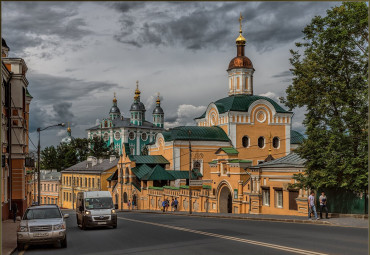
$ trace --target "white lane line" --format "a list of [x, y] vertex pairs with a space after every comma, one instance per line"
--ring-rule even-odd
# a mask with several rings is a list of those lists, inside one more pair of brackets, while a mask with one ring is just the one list
[[326, 255], [328, 254], [306, 250], [289, 247], [262, 242], [245, 239], [229, 236], [212, 233], [195, 230], [179, 227], [168, 225], [151, 222], [144, 221], [132, 219], [121, 217], [117, 217], [117, 218], [130, 221], [136, 222], [153, 225], [172, 229], [199, 234], [203, 235], [208, 236], [224, 239], [240, 242], [256, 245], [265, 247], [270, 248], [286, 251], [299, 254], [308, 255]]

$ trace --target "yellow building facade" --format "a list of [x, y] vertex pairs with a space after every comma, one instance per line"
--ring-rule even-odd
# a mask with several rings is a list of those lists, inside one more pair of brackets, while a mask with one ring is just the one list
[[60, 194], [61, 206], [62, 208], [75, 209], [76, 198], [78, 192], [91, 191], [108, 191], [108, 184], [107, 180], [109, 176], [117, 170], [117, 166], [118, 160], [115, 156], [112, 156], [108, 159], [98, 159], [94, 157], [90, 156], [87, 160], [70, 167], [62, 171], [61, 172], [61, 189]]
[[[190, 204], [193, 211], [221, 213], [277, 214], [292, 215], [307, 215], [307, 191], [292, 188], [294, 174], [303, 172], [305, 162], [292, 151], [303, 141], [303, 136], [292, 129], [292, 112], [286, 110], [270, 98], [253, 94], [253, 74], [255, 70], [251, 60], [245, 56], [244, 51], [246, 41], [240, 28], [239, 36], [236, 40], [237, 56], [231, 59], [228, 66], [228, 95], [209, 104], [205, 112], [195, 119], [196, 126], [177, 127], [164, 131], [157, 135], [153, 144], [149, 146], [149, 155], [139, 159], [126, 152], [120, 159], [117, 173], [109, 178], [109, 186], [119, 208], [126, 209], [128, 200], [134, 199], [137, 209], [159, 210], [164, 199], [177, 199], [179, 204], [178, 209], [182, 211], [190, 210]], [[189, 190], [189, 171], [192, 171], [192, 179], [202, 180], [202, 186]], [[162, 156], [167, 162], [158, 163], [155, 159]]]

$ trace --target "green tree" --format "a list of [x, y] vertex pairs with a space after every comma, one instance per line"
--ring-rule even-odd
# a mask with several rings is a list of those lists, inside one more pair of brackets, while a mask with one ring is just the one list
[[292, 66], [293, 82], [286, 90], [287, 98], [281, 100], [291, 109], [298, 107], [305, 107], [307, 112], [303, 123], [306, 127], [307, 138], [297, 150], [298, 154], [307, 160], [305, 174], [300, 174], [295, 176], [300, 186], [312, 188], [339, 188], [354, 191], [362, 191], [368, 187], [368, 134], [367, 130], [368, 112], [368, 8], [365, 2], [344, 2], [341, 6], [330, 9], [325, 17], [316, 16], [304, 30], [303, 42], [296, 44], [298, 51], [290, 50], [292, 56], [290, 60]]
[[108, 147], [105, 141], [100, 137], [95, 137], [91, 139], [90, 140], [91, 146], [89, 155], [99, 158], [107, 158], [112, 150], [112, 147]]
[[81, 162], [87, 159], [87, 155], [88, 156], [90, 151], [89, 146], [89, 140], [86, 138], [76, 138], [72, 140], [71, 145], [74, 149], [77, 155], [78, 161], [79, 162]]
[[40, 169], [57, 169], [58, 167], [57, 159], [58, 155], [56, 148], [53, 146], [46, 147], [46, 148], [40, 152]]

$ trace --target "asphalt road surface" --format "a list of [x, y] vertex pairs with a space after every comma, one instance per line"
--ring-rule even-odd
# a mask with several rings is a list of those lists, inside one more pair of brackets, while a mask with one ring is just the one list
[[150, 255], [156, 254], [173, 255], [189, 254], [194, 255], [202, 254], [206, 255], [221, 254], [265, 255], [292, 254], [317, 255], [322, 254], [344, 254], [353, 255], [368, 254], [368, 229], [362, 228], [338, 227], [323, 225], [241, 220], [180, 216], [176, 215], [135, 213], [131, 212], [118, 214], [118, 229], [106, 228], [80, 230], [77, 226], [75, 213], [71, 211], [64, 211], [71, 215], [67, 220], [67, 234], [68, 246], [65, 250], [58, 246], [48, 245], [28, 246], [21, 254], [82, 254], [99, 255], [131, 254]]

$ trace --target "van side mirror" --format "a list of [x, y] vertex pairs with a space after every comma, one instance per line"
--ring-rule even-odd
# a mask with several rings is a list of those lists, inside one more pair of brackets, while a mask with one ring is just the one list
[[118, 204], [115, 204], [115, 209], [118, 209]]

